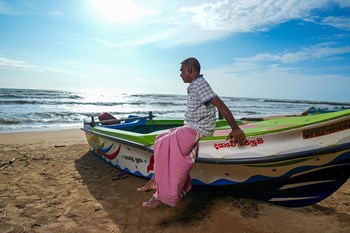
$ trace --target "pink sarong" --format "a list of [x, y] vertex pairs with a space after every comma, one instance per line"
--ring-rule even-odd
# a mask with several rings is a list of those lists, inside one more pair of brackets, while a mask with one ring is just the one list
[[158, 135], [154, 147], [154, 171], [157, 190], [154, 196], [164, 204], [174, 207], [191, 188], [192, 184], [190, 173], [196, 154], [198, 148], [197, 143], [201, 135], [192, 128], [188, 126], [181, 127], [172, 129], [168, 132]]

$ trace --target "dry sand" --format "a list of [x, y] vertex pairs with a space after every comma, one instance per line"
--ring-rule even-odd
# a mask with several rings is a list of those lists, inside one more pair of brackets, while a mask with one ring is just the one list
[[146, 180], [131, 175], [127, 176], [90, 153], [83, 132], [77, 128], [69, 130], [0, 134], [0, 162], [3, 164], [15, 159], [11, 165], [2, 167], [0, 171], [0, 232], [4, 233], [11, 232], [93, 232], [180, 232], [184, 233], [215, 232], [223, 233], [228, 232], [265, 233], [276, 232], [286, 233], [305, 232], [309, 233], [330, 232], [350, 232], [350, 180], [329, 198], [315, 205], [302, 208], [285, 208], [243, 198], [235, 198], [223, 195], [219, 196], [202, 190], [192, 189], [177, 207], [173, 208], [165, 206], [161, 206], [155, 209], [145, 209], [141, 207], [142, 202], [150, 198], [152, 192], [144, 193], [137, 192], [136, 188], [142, 186]]

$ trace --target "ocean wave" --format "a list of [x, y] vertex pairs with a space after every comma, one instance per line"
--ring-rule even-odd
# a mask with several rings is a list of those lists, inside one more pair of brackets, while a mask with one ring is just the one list
[[275, 99], [263, 99], [263, 102], [279, 103], [283, 103], [300, 104], [317, 105], [323, 105], [340, 106], [350, 106], [350, 103], [346, 102], [340, 102], [322, 101], [318, 101], [300, 100], [293, 100]]
[[84, 97], [76, 93], [72, 92], [65, 91], [45, 90], [20, 89], [8, 89], [0, 88], [0, 99], [52, 99], [83, 99]]
[[[37, 105], [93, 105], [110, 106], [126, 104], [128, 103], [122, 102], [88, 102], [70, 101], [66, 101], [46, 100], [0, 100], [0, 104], [4, 104], [11, 105], [15, 104], [20, 105], [26, 104]], [[145, 104], [143, 103], [130, 103], [134, 105], [141, 104]]]
[[21, 124], [22, 122], [21, 120], [17, 119], [8, 119], [0, 118], [0, 124], [9, 125], [17, 124]]
[[186, 103], [181, 103], [169, 101], [147, 101], [149, 102], [141, 101], [119, 102], [95, 102], [71, 101], [67, 101], [47, 100], [49, 99], [43, 100], [37, 100], [23, 99], [20, 99], [16, 100], [0, 100], [0, 104], [3, 105], [86, 105], [107, 106], [127, 105], [131, 105], [135, 106], [148, 104], [149, 105], [170, 106], [185, 106]]

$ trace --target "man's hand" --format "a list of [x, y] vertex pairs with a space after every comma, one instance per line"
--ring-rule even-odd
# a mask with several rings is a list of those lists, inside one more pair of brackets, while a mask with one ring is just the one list
[[218, 97], [217, 97], [212, 100], [211, 101], [212, 104], [215, 105], [221, 114], [226, 120], [229, 124], [231, 126], [232, 130], [227, 137], [226, 140], [230, 139], [234, 141], [236, 143], [243, 143], [246, 141], [246, 137], [245, 134], [240, 128], [237, 124], [232, 113], [231, 112], [224, 102]]
[[228, 135], [226, 139], [226, 140], [233, 139], [234, 142], [237, 143], [244, 143], [246, 141], [246, 137], [244, 132], [239, 128], [232, 130]]

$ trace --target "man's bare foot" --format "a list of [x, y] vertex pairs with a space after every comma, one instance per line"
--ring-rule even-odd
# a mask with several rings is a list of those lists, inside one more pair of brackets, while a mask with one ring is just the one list
[[156, 184], [154, 178], [153, 178], [147, 182], [143, 187], [139, 188], [137, 188], [137, 191], [146, 192], [146, 191], [155, 190], [156, 188]]
[[151, 199], [146, 202], [143, 202], [142, 206], [145, 208], [154, 208], [161, 204], [161, 202], [153, 196], [152, 195]]

